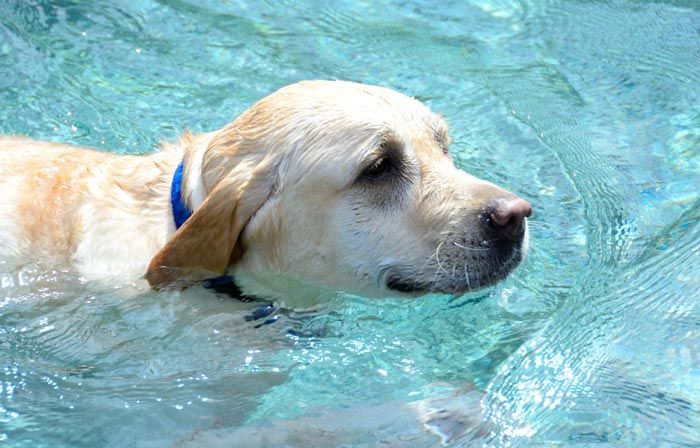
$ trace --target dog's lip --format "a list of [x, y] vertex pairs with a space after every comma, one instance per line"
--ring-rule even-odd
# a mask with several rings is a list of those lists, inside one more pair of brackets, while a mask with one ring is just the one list
[[431, 285], [418, 281], [403, 277], [393, 276], [388, 279], [385, 286], [390, 290], [409, 295], [418, 296], [433, 293], [459, 295], [472, 292], [475, 292], [494, 285], [505, 278], [505, 274], [503, 277], [490, 277], [476, 284], [469, 284], [447, 285], [448, 286], [436, 284]]
[[427, 293], [432, 292], [422, 284], [414, 281], [397, 277], [391, 277], [387, 280], [386, 285], [388, 289], [406, 294], [414, 294]]

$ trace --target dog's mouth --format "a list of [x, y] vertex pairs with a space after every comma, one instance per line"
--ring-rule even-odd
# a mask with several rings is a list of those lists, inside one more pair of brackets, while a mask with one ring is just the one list
[[[388, 289], [405, 294], [418, 295], [433, 292], [438, 292], [431, 288], [428, 284], [407, 278], [396, 277], [392, 277], [387, 280], [386, 285]], [[438, 291], [441, 292], [448, 292], [446, 291]]]
[[452, 262], [434, 263], [429, 270], [424, 267], [419, 274], [405, 266], [395, 266], [388, 270], [385, 283], [387, 289], [404, 294], [416, 296], [431, 293], [454, 294], [462, 294], [479, 290], [493, 285], [505, 279], [520, 263], [524, 259], [526, 248], [521, 239], [513, 244], [508, 244], [506, 248], [501, 244], [495, 244], [491, 249], [478, 253], [465, 249], [452, 252]]
[[498, 276], [492, 275], [468, 281], [450, 283], [424, 282], [408, 278], [400, 277], [395, 277], [389, 278], [386, 284], [388, 289], [399, 293], [418, 296], [430, 293], [449, 294], [462, 294], [476, 291], [493, 285], [504, 279], [508, 274], [508, 272]]

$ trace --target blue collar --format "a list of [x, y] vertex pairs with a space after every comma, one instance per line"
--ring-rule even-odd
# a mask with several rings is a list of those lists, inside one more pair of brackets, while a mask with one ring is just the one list
[[173, 175], [173, 180], [171, 186], [171, 191], [170, 198], [172, 211], [176, 229], [179, 229], [192, 214], [192, 212], [183, 201], [182, 194], [182, 179], [184, 167], [184, 160], [181, 161]]

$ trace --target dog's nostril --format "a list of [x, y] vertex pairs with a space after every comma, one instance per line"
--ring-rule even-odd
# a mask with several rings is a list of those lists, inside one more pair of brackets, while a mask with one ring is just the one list
[[490, 227], [499, 233], [500, 235], [510, 239], [515, 239], [521, 234], [523, 219], [532, 215], [532, 207], [528, 202], [520, 198], [515, 199], [502, 199], [492, 202], [488, 210], [489, 223]]

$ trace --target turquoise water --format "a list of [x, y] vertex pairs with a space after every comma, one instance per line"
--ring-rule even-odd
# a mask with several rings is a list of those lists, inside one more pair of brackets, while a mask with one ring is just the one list
[[[259, 327], [244, 318], [255, 307], [194, 289], [179, 293], [151, 293], [126, 285], [94, 285], [69, 272], [47, 272], [29, 264], [16, 272], [0, 266], [0, 443], [10, 446], [255, 446], [265, 436], [267, 445], [326, 446], [433, 446], [437, 443], [406, 410], [410, 403], [431, 403], [471, 417], [484, 430], [451, 439], [454, 446], [700, 446], [700, 4], [695, 0], [642, 1], [480, 0], [453, 2], [344, 2], [132, 1], [6, 1], [0, 2], [0, 132], [93, 146], [120, 153], [141, 153], [188, 128], [197, 131], [219, 128], [264, 94], [302, 78], [337, 78], [384, 85], [419, 98], [450, 122], [455, 160], [465, 169], [519, 193], [533, 203], [530, 256], [510, 278], [487, 292], [463, 297], [433, 296], [414, 301], [378, 301], [344, 296], [311, 310], [278, 310], [276, 322]], [[454, 393], [470, 383], [478, 389], [462, 396]]]

